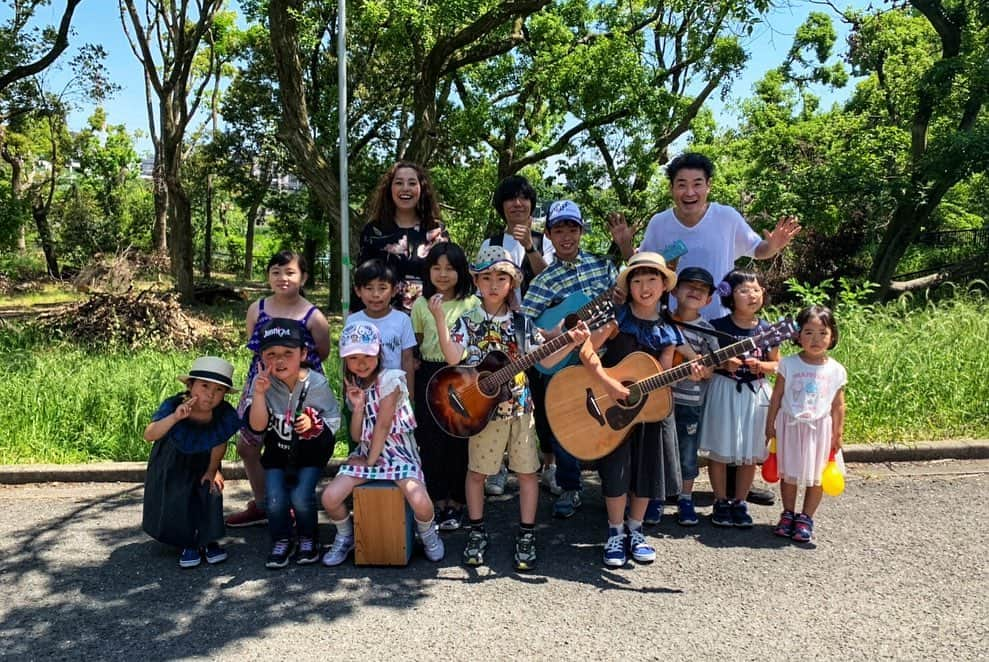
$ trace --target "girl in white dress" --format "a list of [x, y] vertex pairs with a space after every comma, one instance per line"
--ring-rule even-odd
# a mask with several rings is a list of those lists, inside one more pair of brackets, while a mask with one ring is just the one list
[[[843, 470], [840, 454], [845, 413], [844, 387], [847, 381], [846, 369], [827, 354], [837, 344], [838, 331], [832, 311], [824, 306], [813, 306], [803, 310], [796, 318], [800, 331], [797, 341], [802, 350], [797, 354], [785, 357], [779, 364], [766, 424], [766, 440], [776, 437], [783, 512], [773, 533], [800, 542], [809, 542], [813, 534], [813, 517], [822, 499], [821, 476], [832, 451], [837, 452], [836, 463]], [[803, 510], [795, 515], [798, 487], [805, 487]]]

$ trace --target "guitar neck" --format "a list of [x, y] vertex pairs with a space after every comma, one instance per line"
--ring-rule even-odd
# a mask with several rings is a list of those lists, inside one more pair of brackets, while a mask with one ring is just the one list
[[[647, 393], [673, 384], [689, 377], [692, 373], [693, 365], [699, 361], [695, 361], [685, 362], [671, 369], [662, 372], [640, 381], [634, 385], [643, 393]], [[755, 338], [747, 338], [741, 341], [701, 357], [699, 362], [705, 367], [715, 367], [734, 357], [738, 356], [754, 349], [758, 346]]]
[[517, 374], [530, 368], [543, 359], [561, 349], [571, 342], [570, 331], [567, 331], [543, 344], [536, 349], [507, 364], [498, 370], [491, 373], [481, 380], [485, 390], [493, 390], [510, 381]]

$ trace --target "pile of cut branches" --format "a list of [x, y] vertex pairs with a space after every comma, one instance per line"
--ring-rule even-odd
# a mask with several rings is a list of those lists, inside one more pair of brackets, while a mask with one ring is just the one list
[[64, 338], [88, 346], [121, 346], [132, 348], [152, 346], [163, 348], [189, 349], [197, 343], [197, 332], [192, 320], [183, 311], [175, 295], [171, 293], [159, 294], [146, 290], [136, 294], [129, 290], [122, 294], [94, 293], [84, 302], [41, 315], [38, 320], [42, 327], [56, 337]]

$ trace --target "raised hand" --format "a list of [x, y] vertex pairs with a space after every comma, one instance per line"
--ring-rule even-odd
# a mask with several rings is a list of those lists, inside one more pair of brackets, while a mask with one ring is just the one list
[[787, 215], [781, 217], [772, 231], [763, 231], [764, 238], [768, 244], [770, 250], [773, 255], [783, 250], [801, 230], [798, 217], [794, 215]]
[[353, 379], [345, 378], [345, 395], [353, 413], [362, 411], [365, 403], [365, 391]]
[[270, 366], [262, 364], [260, 369], [253, 382], [253, 392], [256, 397], [263, 397], [271, 385], [270, 376]]
[[191, 396], [177, 407], [174, 413], [176, 420], [182, 420], [189, 417], [196, 402], [197, 402], [198, 396]]
[[631, 247], [634, 237], [631, 229], [628, 225], [625, 216], [622, 212], [609, 212], [606, 218], [609, 230], [614, 241], [619, 247], [626, 246]]

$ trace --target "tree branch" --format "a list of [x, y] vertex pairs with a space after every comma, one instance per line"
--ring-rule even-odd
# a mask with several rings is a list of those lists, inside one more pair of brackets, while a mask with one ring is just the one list
[[25, 65], [16, 66], [0, 77], [0, 92], [4, 91], [7, 87], [16, 82], [34, 75], [46, 69], [62, 54], [69, 44], [68, 36], [71, 28], [71, 21], [74, 12], [81, 0], [68, 0], [64, 10], [56, 37], [49, 51], [36, 61]]

